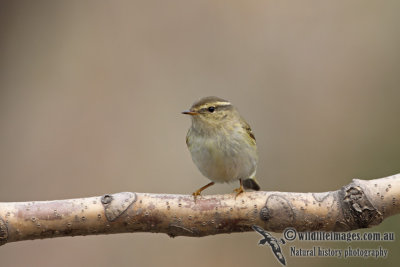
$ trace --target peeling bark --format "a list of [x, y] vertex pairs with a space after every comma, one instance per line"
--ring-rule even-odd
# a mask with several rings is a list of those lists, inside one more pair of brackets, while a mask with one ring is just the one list
[[389, 177], [373, 180], [361, 180], [355, 179], [349, 184], [336, 191], [317, 193], [255, 192], [246, 192], [235, 198], [235, 194], [200, 196], [195, 204], [192, 196], [188, 195], [154, 194], [126, 192], [95, 197], [76, 199], [48, 201], [0, 203], [0, 246], [9, 242], [67, 236], [137, 232], [165, 233], [172, 237], [179, 236], [187, 236], [198, 237], [226, 233], [253, 231], [251, 225], [258, 225], [268, 231], [281, 232], [289, 226], [300, 231], [347, 231], [374, 226], [380, 223], [386, 218], [400, 212], [400, 173]]

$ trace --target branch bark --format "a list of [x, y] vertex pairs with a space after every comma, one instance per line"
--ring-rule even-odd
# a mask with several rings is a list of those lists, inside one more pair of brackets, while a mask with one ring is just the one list
[[251, 231], [254, 224], [263, 227], [266, 231], [280, 232], [289, 226], [301, 231], [347, 231], [374, 226], [380, 223], [386, 218], [400, 212], [400, 174], [373, 180], [361, 180], [355, 179], [349, 184], [336, 191], [317, 193], [255, 192], [246, 192], [235, 198], [235, 194], [200, 196], [195, 204], [192, 196], [188, 195], [155, 194], [127, 192], [88, 198], [50, 201], [0, 203], [0, 246], [9, 242], [67, 236], [137, 232], [165, 233], [172, 237], [179, 236], [187, 236], [198, 237], [226, 233]]

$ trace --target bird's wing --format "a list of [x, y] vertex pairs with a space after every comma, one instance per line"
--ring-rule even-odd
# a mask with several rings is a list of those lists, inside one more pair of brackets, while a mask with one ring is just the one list
[[266, 238], [267, 237], [265, 233], [265, 230], [262, 228], [256, 225], [252, 225], [253, 230], [254, 230], [260, 234], [264, 237]]
[[240, 118], [241, 125], [242, 125], [244, 129], [254, 142], [255, 144], [256, 140], [256, 139], [253, 132], [252, 131], [250, 125], [242, 118]]
[[284, 265], [286, 265], [286, 261], [284, 256], [283, 255], [282, 251], [277, 240], [272, 240], [274, 241], [270, 241], [269, 244], [274, 254], [279, 261]]

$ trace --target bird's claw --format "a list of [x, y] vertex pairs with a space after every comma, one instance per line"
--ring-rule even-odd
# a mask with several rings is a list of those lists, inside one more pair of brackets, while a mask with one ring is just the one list
[[201, 195], [201, 192], [202, 191], [198, 190], [192, 193], [192, 194], [194, 198], [194, 201], [196, 204], [197, 196], [199, 196]]
[[235, 199], [236, 201], [237, 196], [244, 192], [243, 186], [242, 185], [238, 188], [234, 189], [234, 192], [236, 192]]

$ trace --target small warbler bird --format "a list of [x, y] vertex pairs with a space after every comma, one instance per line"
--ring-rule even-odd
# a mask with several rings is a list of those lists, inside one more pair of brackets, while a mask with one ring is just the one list
[[181, 113], [190, 115], [192, 120], [192, 124], [186, 136], [186, 143], [191, 154], [193, 161], [203, 175], [213, 181], [202, 187], [193, 193], [194, 199], [201, 194], [202, 191], [216, 183], [230, 182], [239, 180], [241, 186], [234, 190], [236, 197], [247, 189], [252, 189], [257, 191], [261, 188], [255, 178], [258, 157], [257, 153], [256, 140], [249, 125], [240, 115], [236, 108], [229, 101], [213, 96], [203, 98], [194, 104], [189, 110]]

